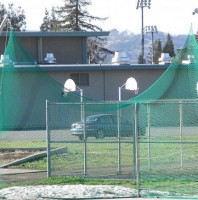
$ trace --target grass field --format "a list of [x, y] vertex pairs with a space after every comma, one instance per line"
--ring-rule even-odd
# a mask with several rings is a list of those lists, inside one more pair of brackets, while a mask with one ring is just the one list
[[[166, 192], [170, 192], [174, 194], [187, 195], [197, 195], [198, 193], [198, 146], [198, 137], [194, 136], [190, 137], [184, 136], [181, 142], [179, 137], [159, 138], [150, 138], [150, 143], [148, 143], [148, 138], [144, 137], [140, 138], [139, 143], [140, 178], [141, 180], [141, 189], [148, 190], [157, 190]], [[131, 187], [135, 187], [135, 180], [130, 176], [126, 179], [115, 179], [110, 180], [101, 178], [88, 178], [83, 177], [83, 173], [79, 176], [75, 172], [79, 170], [83, 172], [84, 163], [84, 143], [52, 143], [50, 148], [67, 147], [67, 153], [52, 155], [51, 160], [52, 171], [61, 172], [71, 172], [70, 176], [62, 177], [58, 176], [49, 178], [39, 182], [31, 182], [31, 184], [101, 184], [130, 185]], [[95, 173], [99, 172], [104, 173], [110, 169], [116, 174], [118, 163], [118, 144], [114, 143], [101, 143], [97, 140], [99, 142], [91, 143], [91, 142], [87, 144], [87, 162], [88, 172]], [[128, 175], [135, 171], [133, 156], [133, 142], [129, 143], [121, 143], [121, 149], [120, 153], [121, 157], [121, 168], [128, 169]], [[16, 147], [18, 148], [31, 146], [32, 147], [46, 147], [46, 142], [34, 142], [30, 143], [22, 142], [15, 143], [9, 142], [7, 143], [0, 143], [0, 149], [6, 146], [12, 148]], [[46, 158], [42, 159], [20, 165], [18, 168], [35, 169], [41, 170], [46, 168]], [[3, 184], [1, 187], [5, 187]]]

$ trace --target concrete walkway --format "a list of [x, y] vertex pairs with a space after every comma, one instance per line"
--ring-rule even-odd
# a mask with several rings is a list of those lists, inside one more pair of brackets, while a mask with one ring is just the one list
[[0, 168], [0, 176], [5, 175], [10, 175], [19, 174], [32, 173], [43, 172], [47, 172], [42, 170], [37, 170], [23, 169], [14, 169]]

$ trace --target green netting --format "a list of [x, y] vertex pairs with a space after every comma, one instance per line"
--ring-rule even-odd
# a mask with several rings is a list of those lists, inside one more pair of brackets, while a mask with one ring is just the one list
[[[9, 56], [9, 62], [5, 62], [0, 71], [0, 131], [13, 130], [41, 130], [46, 128], [46, 100], [53, 102], [59, 102], [60, 106], [52, 111], [53, 120], [49, 123], [53, 124], [52, 129], [63, 129], [70, 126], [72, 122], [82, 119], [82, 111], [87, 115], [102, 113], [113, 113], [119, 116], [120, 115], [134, 124], [134, 105], [137, 105], [137, 111], [136, 115], [138, 120], [139, 148], [140, 154], [138, 158], [140, 162], [140, 173], [142, 181], [141, 189], [145, 191], [158, 190], [166, 193], [159, 193], [159, 196], [181, 196], [198, 195], [197, 175], [198, 175], [197, 167], [198, 123], [198, 103], [196, 87], [198, 80], [198, 46], [191, 28], [189, 34], [182, 48], [178, 52], [176, 57], [168, 68], [158, 80], [142, 93], [133, 98], [126, 101], [118, 102], [103, 102], [83, 97], [83, 102], [86, 106], [82, 107], [80, 94], [73, 92], [63, 93], [63, 85], [51, 77], [43, 68], [37, 67], [35, 60], [21, 44], [12, 30], [10, 33], [9, 40], [6, 48], [4, 54]], [[71, 103], [64, 112], [61, 108], [61, 103]], [[21, 65], [32, 65], [29, 68], [17, 67]], [[144, 196], [152, 196], [152, 192], [148, 193]], [[122, 115], [118, 110], [125, 111]], [[69, 119], [67, 125], [66, 123], [64, 119]], [[61, 121], [57, 121], [61, 117]]]
[[[62, 95], [63, 90], [63, 86], [48, 75], [45, 70], [36, 67], [35, 60], [21, 44], [18, 38], [15, 36], [13, 31], [11, 31], [8, 43], [6, 48], [4, 54], [9, 56], [11, 63], [6, 63], [1, 71], [1, 92], [3, 92], [1, 96], [5, 98], [4, 103], [8, 103], [8, 107], [13, 105], [12, 111], [15, 107], [23, 110], [24, 104], [30, 105], [30, 102], [39, 108], [40, 102], [44, 102], [47, 98], [49, 101], [72, 102], [80, 102], [80, 97], [79, 93], [70, 92], [65, 95]], [[191, 29], [182, 49], [179, 50], [177, 56], [169, 67], [157, 81], [141, 94], [132, 99], [119, 103], [119, 105], [112, 104], [102, 104], [100, 108], [96, 108], [96, 111], [103, 111], [114, 110], [131, 105], [132, 104], [138, 103], [139, 105], [158, 100], [170, 100], [168, 101], [183, 100], [196, 99], [197, 97], [196, 84], [198, 80], [198, 72], [197, 68], [198, 60], [198, 46], [192, 30]], [[17, 68], [18, 65], [27, 65], [28, 63], [34, 66], [28, 70], [34, 73], [29, 73]], [[83, 97], [83, 102], [99, 102], [99, 101]], [[20, 113], [18, 120], [23, 116], [22, 111], [15, 113]], [[15, 106], [19, 103], [22, 106]], [[12, 105], [12, 98], [14, 103]], [[7, 108], [4, 110], [11, 110]], [[196, 110], [192, 109], [194, 113]], [[91, 109], [95, 109], [93, 106]], [[21, 88], [25, 87], [25, 89]], [[39, 109], [35, 109], [35, 111]]]
[[35, 60], [33, 58], [30, 54], [21, 44], [19, 40], [14, 34], [13, 30], [11, 30], [10, 33], [10, 35], [8, 43], [4, 53], [4, 56], [8, 55], [11, 62], [6, 64], [9, 66], [13, 64], [16, 65], [32, 65], [36, 64]]
[[191, 29], [184, 45], [182, 49], [180, 49], [176, 57], [170, 66], [156, 82], [141, 94], [135, 98], [128, 101], [130, 102], [134, 102], [140, 103], [154, 100], [165, 99], [193, 99], [197, 97], [196, 89], [196, 85], [198, 78], [197, 64], [198, 62], [198, 46], [194, 35], [192, 29]]

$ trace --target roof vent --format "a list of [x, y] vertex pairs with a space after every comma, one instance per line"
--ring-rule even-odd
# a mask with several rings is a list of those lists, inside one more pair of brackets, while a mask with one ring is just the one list
[[159, 64], [162, 64], [171, 63], [171, 58], [169, 54], [170, 53], [161, 53], [161, 56], [158, 61], [159, 61]]
[[118, 65], [121, 64], [130, 64], [130, 60], [129, 57], [128, 57], [126, 52], [122, 52], [116, 51], [113, 58], [112, 59], [112, 64]]

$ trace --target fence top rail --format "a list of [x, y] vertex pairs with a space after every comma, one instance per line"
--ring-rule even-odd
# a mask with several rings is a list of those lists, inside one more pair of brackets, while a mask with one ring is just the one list
[[[147, 104], [164, 103], [180, 103], [178, 104], [187, 103], [198, 103], [198, 98], [193, 98], [195, 99], [167, 99], [151, 100], [144, 100], [139, 102], [135, 102], [131, 101], [131, 105], [132, 104]], [[122, 102], [115, 101], [97, 102], [51, 102], [47, 100], [48, 104], [55, 105], [118, 105]], [[129, 106], [130, 102], [127, 102], [127, 103]]]
[[194, 98], [196, 99], [166, 99], [152, 100], [145, 102], [147, 104], [164, 103], [180, 103], [178, 104], [187, 103], [198, 103], [198, 98]]
[[115, 104], [115, 105], [119, 103], [117, 102], [108, 102], [110, 101], [104, 102], [52, 102], [48, 101], [48, 104], [64, 105], [107, 105], [105, 104], [111, 105]]

